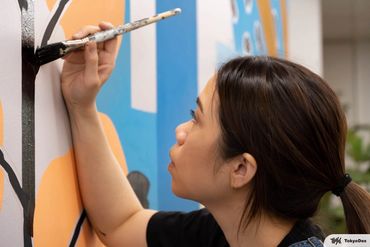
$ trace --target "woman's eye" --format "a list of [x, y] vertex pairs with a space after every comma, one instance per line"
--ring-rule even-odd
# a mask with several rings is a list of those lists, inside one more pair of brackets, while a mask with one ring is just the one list
[[197, 120], [195, 112], [192, 108], [190, 111], [190, 114], [194, 122], [195, 121], [196, 123]]

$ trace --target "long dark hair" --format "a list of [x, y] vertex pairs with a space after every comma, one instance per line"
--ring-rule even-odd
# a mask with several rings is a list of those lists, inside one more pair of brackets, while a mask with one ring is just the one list
[[[220, 99], [219, 116], [222, 133], [220, 144], [222, 158], [227, 159], [245, 152], [249, 153], [257, 160], [257, 171], [252, 183], [253, 189], [246, 203], [242, 219], [246, 226], [263, 212], [287, 219], [305, 219], [313, 216], [317, 210], [320, 200], [324, 194], [336, 187], [345, 175], [344, 157], [347, 128], [346, 119], [337, 97], [333, 91], [323, 79], [303, 66], [278, 58], [249, 56], [234, 59], [225, 64], [218, 70], [216, 90]], [[349, 233], [370, 233], [370, 194], [352, 181], [340, 196], [342, 200]]]

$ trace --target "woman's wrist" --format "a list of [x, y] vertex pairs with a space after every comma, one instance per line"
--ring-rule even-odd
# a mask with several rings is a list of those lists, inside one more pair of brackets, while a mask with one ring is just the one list
[[85, 119], [94, 118], [98, 113], [97, 108], [95, 103], [91, 105], [87, 106], [76, 105], [72, 105], [67, 103], [67, 107], [69, 114], [70, 118], [74, 119], [87, 118]]

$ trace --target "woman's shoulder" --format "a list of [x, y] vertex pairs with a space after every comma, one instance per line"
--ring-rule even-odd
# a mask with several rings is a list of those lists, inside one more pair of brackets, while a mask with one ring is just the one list
[[294, 243], [288, 246], [291, 247], [324, 247], [323, 242], [319, 239], [316, 237], [311, 237], [307, 239], [299, 242]]
[[206, 209], [201, 209], [195, 211], [186, 213], [182, 212], [164, 212], [162, 211], [158, 212], [152, 216], [147, 227], [147, 242], [149, 247], [154, 246], [171, 246], [215, 247], [223, 247], [228, 246], [227, 242], [221, 229], [210, 212]]
[[314, 223], [309, 219], [302, 220], [298, 220], [292, 229], [279, 245], [278, 247], [323, 247], [323, 242], [325, 238], [325, 235], [319, 226]]

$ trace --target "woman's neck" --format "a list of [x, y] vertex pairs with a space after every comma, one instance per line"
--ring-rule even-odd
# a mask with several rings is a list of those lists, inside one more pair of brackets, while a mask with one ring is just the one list
[[239, 228], [240, 219], [243, 212], [244, 203], [238, 204], [233, 203], [224, 204], [220, 206], [207, 206], [208, 209], [212, 214], [221, 228], [230, 246], [231, 247], [242, 247], [246, 246], [251, 247], [276, 247], [291, 230], [295, 223], [294, 222], [271, 217], [266, 214], [262, 214], [260, 219], [256, 218], [251, 221], [247, 228], [244, 228], [243, 225]]

